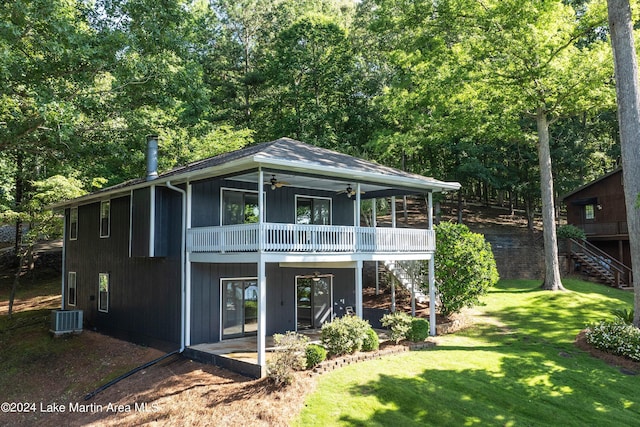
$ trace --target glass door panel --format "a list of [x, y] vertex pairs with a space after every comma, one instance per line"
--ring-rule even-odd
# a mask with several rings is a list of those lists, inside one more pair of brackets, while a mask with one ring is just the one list
[[245, 282], [244, 295], [244, 335], [257, 334], [258, 316], [258, 290], [256, 282]]
[[222, 338], [225, 339], [255, 334], [257, 332], [258, 302], [257, 282], [254, 280], [226, 280], [222, 282], [222, 296], [223, 300], [222, 315]]
[[297, 278], [296, 288], [297, 318], [297, 325], [298, 329], [308, 329], [313, 327], [312, 306], [312, 280], [308, 278]]
[[309, 277], [297, 277], [296, 282], [297, 325], [298, 330], [305, 329], [320, 328], [323, 323], [331, 321], [332, 313], [332, 276], [321, 276], [315, 280]]

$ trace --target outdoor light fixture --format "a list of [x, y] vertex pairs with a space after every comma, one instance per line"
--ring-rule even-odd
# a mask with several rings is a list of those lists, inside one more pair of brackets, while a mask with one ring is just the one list
[[320, 274], [317, 270], [315, 273], [314, 271], [314, 274], [312, 278], [313, 281], [316, 282], [320, 281]]
[[272, 177], [269, 181], [271, 190], [274, 190], [283, 186], [289, 185], [289, 183], [288, 182], [280, 181], [277, 180], [275, 175], [272, 175]]

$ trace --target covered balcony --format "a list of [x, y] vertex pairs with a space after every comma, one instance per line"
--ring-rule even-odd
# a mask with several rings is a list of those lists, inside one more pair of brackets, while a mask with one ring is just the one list
[[433, 230], [398, 228], [363, 227], [272, 223], [254, 223], [234, 225], [190, 228], [187, 233], [187, 251], [192, 252], [228, 253], [249, 252], [292, 253], [351, 253], [372, 254], [433, 253], [435, 249], [435, 235]]

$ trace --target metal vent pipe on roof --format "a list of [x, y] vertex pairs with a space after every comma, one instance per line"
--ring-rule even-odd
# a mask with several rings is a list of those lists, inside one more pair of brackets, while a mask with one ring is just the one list
[[158, 177], [158, 135], [147, 135], [147, 149], [146, 158], [147, 170], [146, 181], [152, 181]]

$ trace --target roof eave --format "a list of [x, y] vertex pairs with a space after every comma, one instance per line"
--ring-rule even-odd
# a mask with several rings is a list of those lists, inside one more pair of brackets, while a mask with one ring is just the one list
[[372, 172], [347, 170], [340, 168], [334, 168], [312, 163], [274, 159], [257, 155], [252, 157], [255, 163], [261, 166], [274, 167], [295, 171], [304, 172], [310, 172], [340, 178], [387, 185], [438, 192], [458, 190], [461, 186], [459, 182], [448, 182], [424, 178], [423, 179], [382, 174]]

